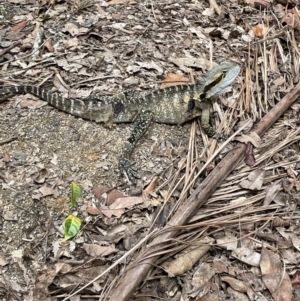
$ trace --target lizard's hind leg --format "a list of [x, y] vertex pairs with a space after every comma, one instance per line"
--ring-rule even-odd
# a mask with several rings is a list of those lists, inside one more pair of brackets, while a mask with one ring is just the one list
[[153, 118], [153, 115], [151, 111], [143, 111], [139, 113], [134, 123], [134, 126], [130, 136], [123, 146], [122, 153], [119, 160], [119, 168], [124, 174], [128, 181], [130, 181], [134, 183], [136, 178], [139, 178], [137, 171], [137, 169], [134, 164], [130, 159], [132, 152], [138, 140], [144, 135], [148, 128]]

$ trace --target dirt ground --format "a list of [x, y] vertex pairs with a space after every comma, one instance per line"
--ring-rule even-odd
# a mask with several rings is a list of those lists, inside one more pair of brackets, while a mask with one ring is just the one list
[[[153, 123], [134, 151], [133, 156], [141, 178], [132, 186], [118, 170], [118, 161], [123, 143], [130, 134], [132, 124], [117, 124], [111, 128], [67, 114], [28, 94], [12, 96], [0, 103], [0, 300], [108, 300], [118, 282], [135, 280], [121, 278], [128, 264], [147, 248], [149, 229], [162, 228], [181, 205], [226, 154], [239, 145], [237, 141], [230, 141], [218, 156], [200, 172], [201, 168], [222, 143], [206, 137], [198, 120], [179, 126]], [[162, 83], [182, 81], [182, 76], [195, 82], [215, 63], [230, 60], [241, 65], [241, 72], [235, 82], [222, 94], [212, 110], [216, 112], [212, 122], [228, 135], [240, 129], [246, 122], [250, 123], [239, 141], [245, 142], [247, 132], [287, 93], [299, 82], [300, 58], [300, 34], [299, 1], [293, 0], [268, 2], [263, 0], [249, 1], [127, 1], [123, 0], [101, 1], [10, 0], [0, 3], [0, 74], [1, 87], [20, 84], [38, 85], [71, 98], [84, 98], [94, 94], [111, 95], [127, 90], [150, 91], [160, 88]], [[300, 301], [299, 154], [299, 106], [298, 102], [258, 141], [251, 140], [254, 150], [250, 151], [205, 204], [179, 232], [175, 242], [170, 242], [151, 272], [140, 284], [130, 300], [285, 300]], [[83, 224], [80, 231], [72, 240], [64, 241], [64, 221], [71, 214], [80, 218]], [[72, 209], [70, 203], [72, 181], [81, 187], [82, 195]], [[147, 243], [130, 252], [143, 238]], [[91, 280], [91, 285], [77, 292]], [[160, 208], [163, 214], [155, 218]], [[124, 255], [124, 260], [112, 267]], [[104, 276], [94, 279], [103, 272]]]

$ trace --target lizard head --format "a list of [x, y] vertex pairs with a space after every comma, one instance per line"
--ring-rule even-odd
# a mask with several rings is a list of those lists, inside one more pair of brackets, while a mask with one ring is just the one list
[[202, 81], [202, 88], [203, 90], [200, 96], [201, 99], [208, 99], [216, 97], [222, 93], [226, 87], [230, 85], [236, 78], [240, 71], [240, 66], [234, 63], [230, 62], [223, 62], [215, 66], [205, 74], [205, 76]]

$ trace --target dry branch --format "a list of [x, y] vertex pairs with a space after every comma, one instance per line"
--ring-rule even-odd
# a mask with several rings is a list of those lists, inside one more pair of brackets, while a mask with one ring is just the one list
[[[241, 143], [237, 148], [230, 152], [216, 167], [198, 187], [194, 192], [178, 210], [164, 228], [164, 231], [155, 238], [152, 243], [148, 245], [147, 250], [137, 257], [137, 258], [126, 270], [119, 285], [113, 289], [109, 301], [125, 301], [132, 297], [136, 289], [146, 276], [160, 255], [152, 256], [151, 255], [159, 252], [166, 246], [167, 242], [175, 236], [177, 232], [174, 228], [186, 224], [193, 215], [207, 200], [224, 180], [234, 169], [243, 157], [247, 146]], [[290, 92], [275, 106], [267, 114], [258, 124], [253, 131], [261, 137], [278, 119], [292, 104], [300, 94], [300, 82], [291, 92]]]

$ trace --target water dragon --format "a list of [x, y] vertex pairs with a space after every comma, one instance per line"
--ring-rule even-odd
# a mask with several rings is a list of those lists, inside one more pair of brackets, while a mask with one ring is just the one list
[[122, 153], [119, 159], [119, 168], [124, 174], [129, 181], [134, 182], [138, 176], [136, 168], [130, 159], [133, 150], [137, 142], [144, 134], [147, 130], [151, 122], [170, 124], [181, 124], [198, 116], [201, 116], [201, 123], [204, 130], [210, 137], [217, 137], [218, 135], [210, 124], [210, 116], [209, 111], [212, 101], [223, 92], [225, 88], [233, 82], [239, 73], [240, 67], [236, 63], [230, 62], [223, 62], [214, 67], [204, 75], [202, 79], [195, 84], [187, 85], [179, 85], [166, 88], [143, 94], [136, 91], [130, 91], [110, 96], [98, 95], [89, 97], [85, 99], [74, 99], [62, 97], [58, 94], [37, 86], [26, 85], [10, 86], [0, 89], [0, 103], [3, 96], [11, 95], [29, 93], [46, 101], [52, 106], [72, 115], [96, 122], [103, 122], [107, 124], [118, 123], [134, 122], [133, 129], [130, 136], [124, 144]]

